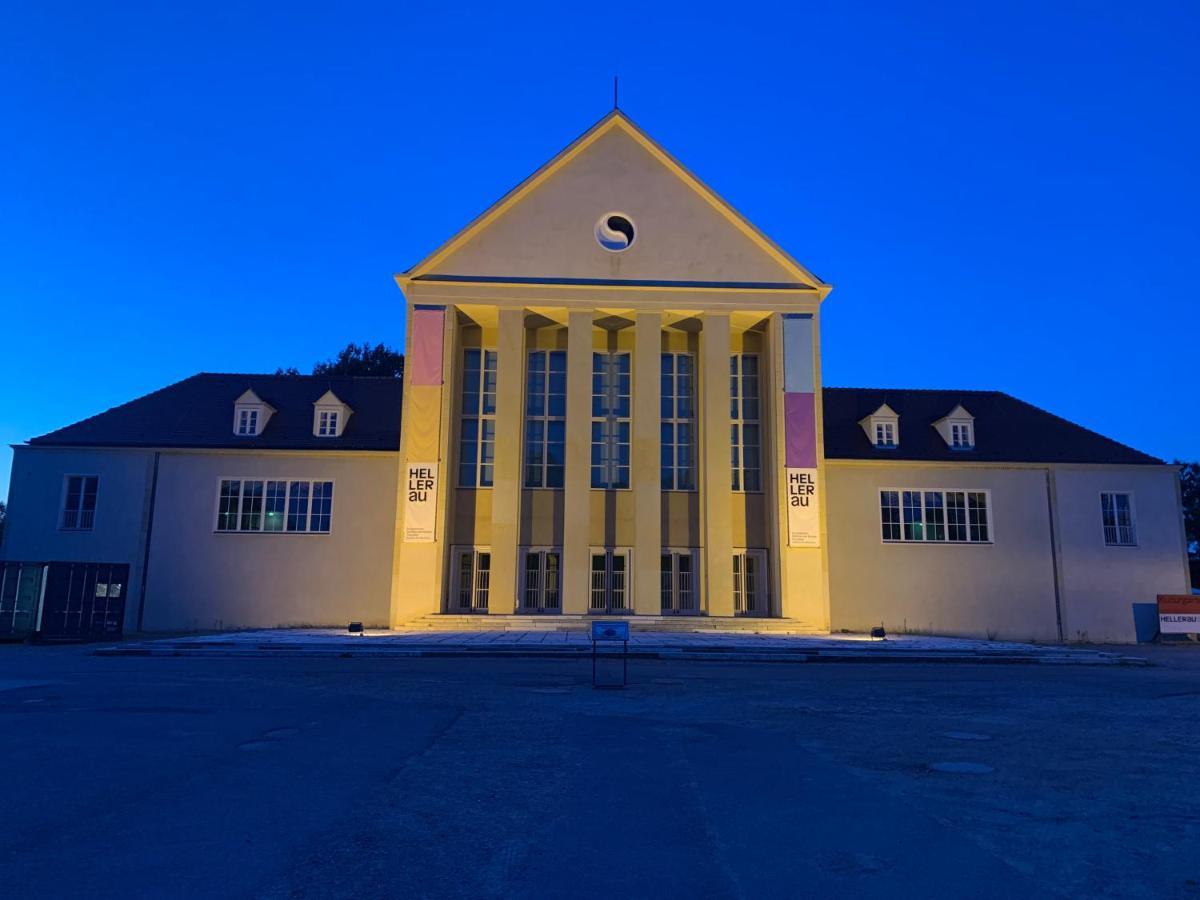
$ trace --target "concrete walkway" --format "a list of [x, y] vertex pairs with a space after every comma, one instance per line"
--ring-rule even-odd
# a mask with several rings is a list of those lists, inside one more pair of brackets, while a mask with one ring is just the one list
[[[1074, 647], [903, 635], [875, 641], [863, 635], [769, 635], [730, 633], [633, 632], [628, 646], [630, 657], [639, 658], [781, 662], [876, 662], [1019, 663], [1085, 665], [1146, 665], [1146, 659], [1116, 651], [1102, 651]], [[258, 630], [132, 641], [99, 647], [94, 653], [101, 656], [316, 657], [379, 657], [500, 656], [517, 658], [590, 656], [593, 647], [586, 631], [369, 631], [360, 637], [335, 629]], [[622, 644], [599, 644], [600, 653], [620, 653]]]

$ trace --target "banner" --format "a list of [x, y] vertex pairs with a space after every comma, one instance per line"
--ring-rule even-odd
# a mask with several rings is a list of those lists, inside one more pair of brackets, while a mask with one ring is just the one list
[[794, 547], [818, 547], [820, 543], [820, 502], [817, 478], [817, 421], [814, 356], [815, 324], [811, 314], [783, 314], [782, 321], [783, 366], [784, 371], [783, 412], [785, 487], [788, 518], [788, 545]]
[[817, 547], [820, 543], [819, 529], [820, 523], [817, 472], [816, 468], [790, 468], [785, 468], [785, 479], [788, 529], [788, 545], [795, 547]]
[[404, 542], [434, 542], [435, 536], [437, 493], [438, 463], [411, 463], [407, 466], [405, 490], [406, 494], [404, 524]]

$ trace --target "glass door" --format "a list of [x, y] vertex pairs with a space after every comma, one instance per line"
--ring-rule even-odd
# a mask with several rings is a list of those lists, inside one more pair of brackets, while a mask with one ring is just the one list
[[733, 553], [734, 615], [764, 616], [769, 614], [766, 589], [765, 552], [760, 550], [747, 550]]
[[555, 613], [561, 610], [561, 555], [559, 550], [525, 550], [522, 572], [521, 611], [525, 613]]
[[630, 603], [628, 593], [628, 573], [629, 553], [627, 549], [592, 550], [591, 557], [589, 612], [594, 613], [624, 614], [630, 612]]
[[455, 559], [454, 574], [455, 576], [450, 598], [450, 611], [459, 613], [486, 612], [488, 608], [488, 596], [490, 584], [490, 551], [470, 548], [458, 548], [454, 551]]
[[661, 597], [662, 614], [694, 614], [699, 612], [695, 573], [695, 551], [666, 551], [661, 554], [660, 575]]

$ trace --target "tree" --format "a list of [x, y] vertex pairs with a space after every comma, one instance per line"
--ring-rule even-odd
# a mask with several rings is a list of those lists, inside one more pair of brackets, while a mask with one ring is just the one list
[[6, 521], [6, 503], [0, 500], [0, 544], [2, 546]]
[[[365, 342], [360, 345], [352, 342], [339, 352], [335, 358], [315, 364], [312, 370], [312, 375], [329, 376], [334, 375], [402, 377], [404, 369], [404, 358], [403, 354], [381, 343], [371, 346]], [[276, 369], [276, 375], [300, 375], [299, 371], [293, 367]]]
[[1176, 460], [1176, 465], [1181, 466], [1180, 474], [1185, 525], [1189, 556], [1195, 559], [1200, 559], [1200, 462], [1183, 463]]

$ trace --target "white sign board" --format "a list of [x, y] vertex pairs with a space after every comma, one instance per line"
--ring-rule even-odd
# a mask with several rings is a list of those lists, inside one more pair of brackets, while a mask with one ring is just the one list
[[794, 547], [818, 547], [820, 542], [819, 533], [820, 524], [817, 468], [785, 468], [785, 487], [787, 510], [788, 534], [788, 545]]
[[407, 467], [405, 488], [406, 494], [404, 521], [404, 542], [433, 542], [435, 538], [437, 495], [438, 463], [409, 463]]

